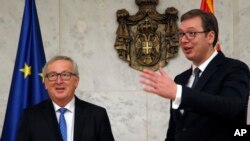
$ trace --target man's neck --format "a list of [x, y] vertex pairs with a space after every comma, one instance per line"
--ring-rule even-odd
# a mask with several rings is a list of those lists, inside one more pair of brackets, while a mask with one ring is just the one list
[[194, 62], [192, 63], [196, 66], [199, 66], [209, 59], [216, 50], [213, 48], [211, 49], [210, 49], [204, 57], [203, 59], [202, 59], [198, 62]]

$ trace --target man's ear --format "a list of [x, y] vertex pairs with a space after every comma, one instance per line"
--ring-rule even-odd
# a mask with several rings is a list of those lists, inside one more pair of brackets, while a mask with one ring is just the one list
[[212, 43], [213, 45], [213, 43], [215, 39], [215, 32], [214, 31], [210, 31], [210, 33], [209, 31], [207, 35], [208, 41], [211, 45]]
[[75, 87], [76, 89], [78, 85], [80, 80], [80, 77], [78, 75], [76, 82]]

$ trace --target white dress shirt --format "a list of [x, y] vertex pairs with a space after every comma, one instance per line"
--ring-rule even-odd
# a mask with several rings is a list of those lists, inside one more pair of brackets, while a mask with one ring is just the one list
[[[207, 66], [211, 61], [218, 53], [217, 51], [214, 51], [212, 55], [203, 63], [199, 66], [195, 66], [196, 65], [192, 64], [192, 75], [191, 75], [187, 84], [187, 87], [191, 87], [194, 81], [195, 76], [194, 75], [194, 69], [197, 67], [201, 70], [200, 76], [201, 76]], [[181, 104], [182, 92], [182, 86], [178, 84], [177, 85], [177, 91], [175, 100], [173, 100], [172, 104], [172, 108], [174, 109], [178, 109], [180, 104]]]
[[61, 107], [57, 105], [57, 104], [53, 102], [54, 107], [56, 114], [58, 122], [59, 122], [59, 120], [60, 112], [58, 110], [61, 108], [66, 108], [67, 110], [64, 114], [66, 122], [67, 128], [67, 141], [73, 141], [74, 131], [74, 121], [75, 117], [74, 119], [75, 115], [75, 97], [73, 97], [73, 98], [65, 107]]

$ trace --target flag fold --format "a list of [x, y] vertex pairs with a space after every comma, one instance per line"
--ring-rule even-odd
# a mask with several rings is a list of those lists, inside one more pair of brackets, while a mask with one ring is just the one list
[[23, 18], [20, 35], [18, 47], [14, 69], [13, 73], [11, 86], [6, 111], [3, 129], [2, 132], [1, 141], [15, 141], [20, 118], [22, 113], [22, 110], [28, 107], [38, 103], [48, 98], [48, 95], [43, 82], [44, 77], [42, 73], [42, 69], [46, 62], [45, 56], [40, 29], [38, 17], [35, 2], [35, 0], [26, 0], [24, 9]]

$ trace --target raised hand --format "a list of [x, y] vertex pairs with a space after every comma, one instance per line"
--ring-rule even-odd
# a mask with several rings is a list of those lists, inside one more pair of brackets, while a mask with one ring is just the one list
[[176, 84], [161, 67], [159, 71], [160, 72], [156, 72], [146, 69], [144, 69], [140, 75], [140, 83], [141, 83], [146, 86], [142, 89], [145, 91], [151, 93], [153, 93], [166, 98], [169, 99], [175, 99], [177, 88]]

